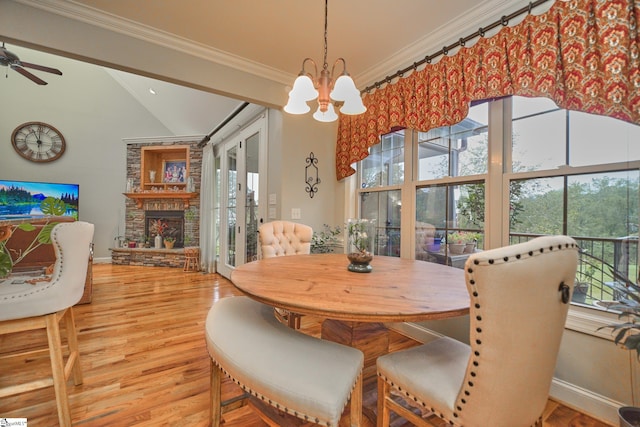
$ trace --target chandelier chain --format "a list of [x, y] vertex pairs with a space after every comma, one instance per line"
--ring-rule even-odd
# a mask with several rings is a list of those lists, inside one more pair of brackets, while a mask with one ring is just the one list
[[328, 47], [327, 49], [328, 41], [328, 0], [325, 0], [325, 5], [324, 26], [324, 54], [323, 69], [328, 69], [327, 56]]

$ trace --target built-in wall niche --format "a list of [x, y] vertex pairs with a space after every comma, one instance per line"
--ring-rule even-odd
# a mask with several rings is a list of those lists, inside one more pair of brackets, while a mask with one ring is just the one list
[[149, 146], [141, 148], [141, 191], [188, 191], [187, 186], [189, 181], [190, 161], [190, 147], [187, 145], [176, 145], [172, 146]]
[[182, 200], [185, 208], [189, 208], [191, 199], [197, 196], [194, 183], [194, 178], [190, 176], [191, 169], [190, 156], [190, 145], [160, 145], [158, 146], [143, 146], [140, 151], [140, 167], [139, 188], [134, 185], [135, 178], [130, 176], [128, 182], [125, 195], [135, 201], [137, 208], [142, 209], [145, 200]]

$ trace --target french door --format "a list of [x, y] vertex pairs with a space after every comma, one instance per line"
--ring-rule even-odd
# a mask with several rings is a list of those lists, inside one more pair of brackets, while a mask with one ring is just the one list
[[215, 178], [220, 181], [215, 185], [219, 190], [216, 205], [219, 228], [217, 272], [228, 278], [235, 267], [257, 259], [258, 255], [258, 227], [264, 216], [265, 201], [266, 181], [263, 186], [260, 182], [266, 180], [265, 168], [266, 164], [266, 118], [262, 117], [235, 136], [220, 144], [216, 151], [216, 155], [219, 159], [220, 169]]

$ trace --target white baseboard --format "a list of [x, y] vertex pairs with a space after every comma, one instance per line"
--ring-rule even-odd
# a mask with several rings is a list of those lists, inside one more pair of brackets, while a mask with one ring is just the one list
[[111, 257], [100, 257], [98, 258], [94, 257], [93, 262], [95, 264], [108, 264], [112, 262], [112, 261]]
[[554, 378], [551, 386], [550, 395], [551, 397], [564, 405], [578, 410], [612, 426], [619, 426], [618, 411], [619, 406], [625, 406], [621, 403], [561, 380]]
[[[617, 426], [619, 422], [617, 410], [623, 404], [610, 399], [556, 378], [554, 378], [551, 385], [550, 394], [551, 398], [568, 407], [577, 410], [612, 426]], [[442, 336], [437, 332], [413, 323], [390, 323], [385, 325], [390, 329], [423, 343], [431, 341]]]

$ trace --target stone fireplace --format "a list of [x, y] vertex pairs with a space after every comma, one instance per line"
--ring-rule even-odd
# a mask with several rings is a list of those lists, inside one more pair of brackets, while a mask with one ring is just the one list
[[[136, 248], [118, 247], [112, 249], [112, 264], [182, 267], [184, 258], [184, 246], [199, 246], [199, 225], [200, 219], [199, 206], [200, 181], [202, 162], [202, 149], [196, 146], [198, 141], [187, 141], [174, 138], [169, 141], [145, 142], [128, 142], [127, 147], [127, 188], [125, 194], [125, 240], [137, 242]], [[188, 182], [166, 184], [149, 178], [145, 170], [157, 169], [162, 170], [165, 163], [180, 162], [188, 165]], [[157, 219], [167, 224], [164, 235], [175, 237], [176, 241], [173, 249], [154, 249], [154, 234], [152, 224]], [[186, 155], [180, 157], [181, 152]]]

